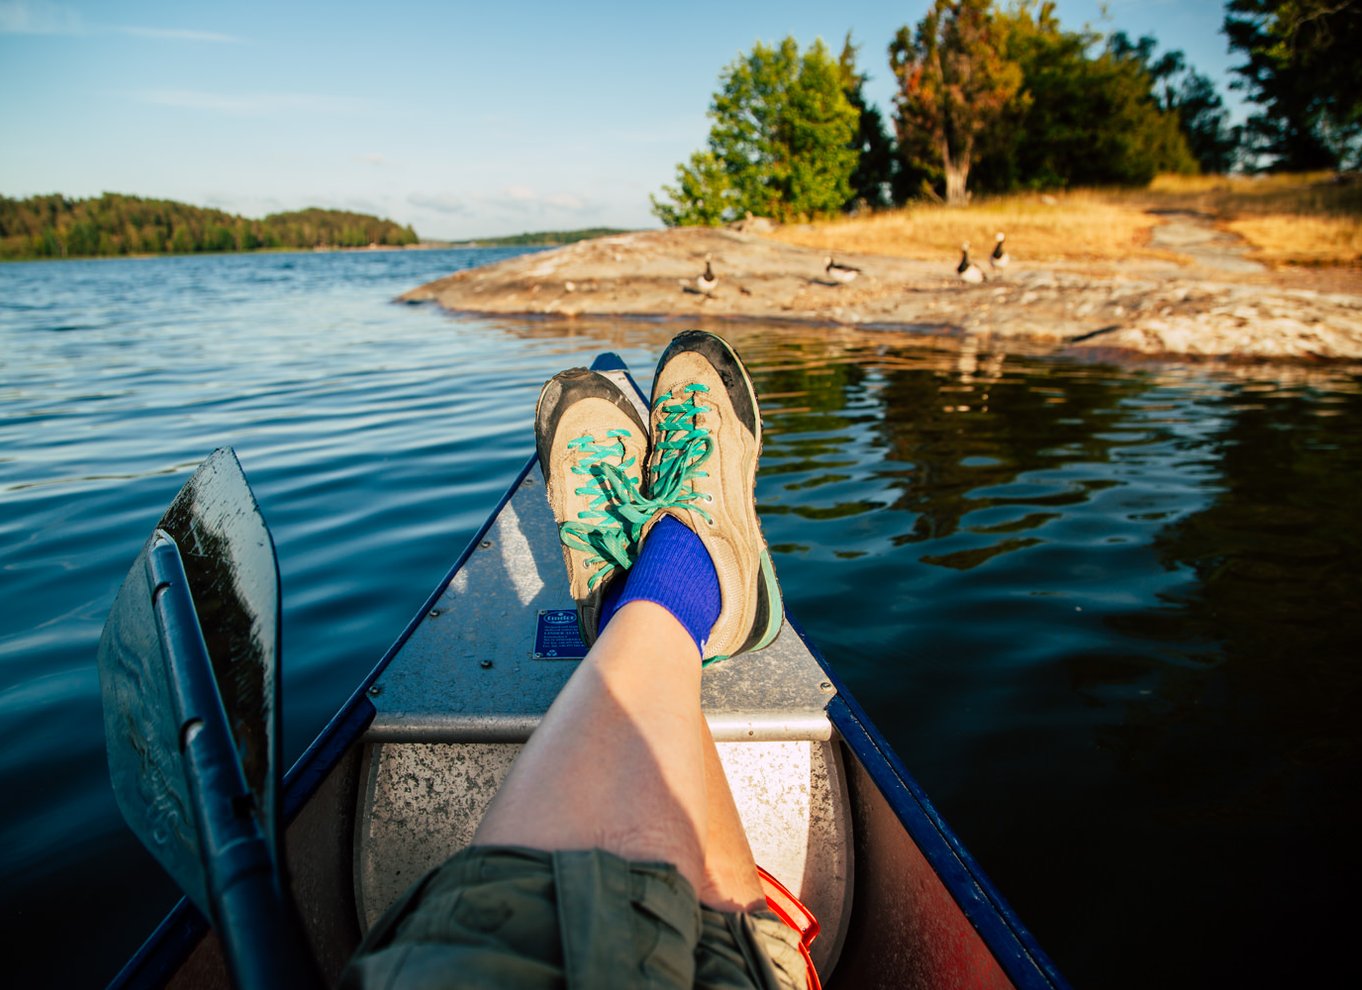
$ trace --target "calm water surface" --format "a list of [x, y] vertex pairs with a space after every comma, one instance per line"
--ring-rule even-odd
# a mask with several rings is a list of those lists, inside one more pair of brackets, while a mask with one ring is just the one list
[[[752, 366], [768, 427], [758, 498], [789, 605], [1061, 968], [1080, 987], [1312, 984], [1351, 965], [1351, 890], [1359, 879], [1362, 600], [1362, 389], [1355, 369], [1221, 371], [1193, 366], [1075, 363], [885, 334], [747, 326], [724, 330]], [[174, 898], [170, 885], [123, 827], [107, 784], [94, 648], [113, 594], [151, 526], [195, 465], [218, 445], [235, 446], [275, 535], [282, 573], [287, 756], [297, 755], [424, 600], [530, 452], [534, 395], [551, 373], [614, 348], [647, 380], [673, 329], [648, 324], [461, 319], [389, 301], [411, 285], [509, 253], [486, 250], [185, 258], [0, 265], [0, 794], [0, 909], [19, 985], [96, 985], [108, 978]]]

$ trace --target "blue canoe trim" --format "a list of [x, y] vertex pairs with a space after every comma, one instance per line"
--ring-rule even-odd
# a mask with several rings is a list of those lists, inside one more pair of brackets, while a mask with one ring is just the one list
[[1003, 969], [1018, 990], [1070, 990], [1069, 985], [928, 798], [894, 751], [819, 650], [789, 614], [785, 616], [838, 692], [827, 707], [829, 719], [888, 803], [902, 825]]

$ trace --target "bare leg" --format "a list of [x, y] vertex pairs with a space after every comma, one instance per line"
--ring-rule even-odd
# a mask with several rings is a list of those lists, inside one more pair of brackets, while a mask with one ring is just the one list
[[509, 844], [547, 850], [603, 849], [627, 859], [672, 862], [697, 891], [705, 889], [705, 843], [710, 831], [707, 824], [705, 726], [699, 700], [700, 658], [693, 639], [667, 610], [641, 600], [626, 605], [615, 615], [556, 699], [513, 766], [474, 837], [474, 845]]
[[710, 730], [706, 724], [701, 728], [705, 762], [705, 776], [708, 804], [703, 886], [699, 888], [699, 899], [709, 907], [724, 911], [749, 911], [766, 906], [765, 897], [758, 877], [752, 852]]

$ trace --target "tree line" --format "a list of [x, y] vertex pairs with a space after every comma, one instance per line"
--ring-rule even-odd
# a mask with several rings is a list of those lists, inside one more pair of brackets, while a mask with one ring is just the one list
[[272, 214], [260, 220], [178, 202], [107, 193], [97, 198], [73, 199], [57, 194], [18, 199], [0, 196], [0, 259], [65, 258], [170, 253], [228, 252], [278, 248], [397, 246], [419, 242], [413, 228], [364, 214], [315, 208]]
[[525, 232], [519, 234], [485, 238], [478, 238], [458, 243], [470, 246], [488, 247], [495, 246], [562, 246], [585, 240], [625, 233], [625, 229], [608, 227], [593, 227], [568, 230]]
[[864, 98], [865, 75], [857, 68], [858, 49], [849, 36], [836, 59], [820, 39], [801, 52], [793, 37], [771, 47], [760, 43], [723, 70], [708, 113], [712, 122], [706, 145], [677, 167], [676, 181], [652, 199], [655, 214], [667, 225], [728, 223], [750, 214], [785, 222], [933, 197], [960, 205], [975, 192], [995, 193], [1088, 185], [1143, 185], [1160, 172], [1223, 173], [1235, 168], [1298, 169], [1362, 166], [1362, 0], [1228, 0], [1224, 27], [1231, 46], [1245, 58], [1234, 83], [1258, 108], [1243, 126], [1234, 126], [1212, 81], [1189, 65], [1181, 50], [1160, 50], [1156, 38], [1066, 30], [1049, 2], [1018, 0], [1005, 7], [988, 0], [937, 0], [918, 24], [901, 28], [887, 46], [888, 64], [896, 84], [891, 121]]

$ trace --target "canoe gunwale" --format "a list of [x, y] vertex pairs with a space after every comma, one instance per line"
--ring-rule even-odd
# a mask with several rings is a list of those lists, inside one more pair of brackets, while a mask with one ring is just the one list
[[[364, 734], [364, 741], [375, 743], [409, 742], [510, 743], [524, 743], [539, 724], [540, 716], [525, 716], [494, 721], [475, 716], [425, 721], [418, 719], [380, 719], [372, 723]], [[768, 741], [778, 740], [831, 741], [834, 737], [833, 724], [824, 714], [772, 719], [759, 712], [747, 717], [742, 713], [725, 712], [708, 716], [708, 725], [716, 742], [745, 742], [757, 739]]]

